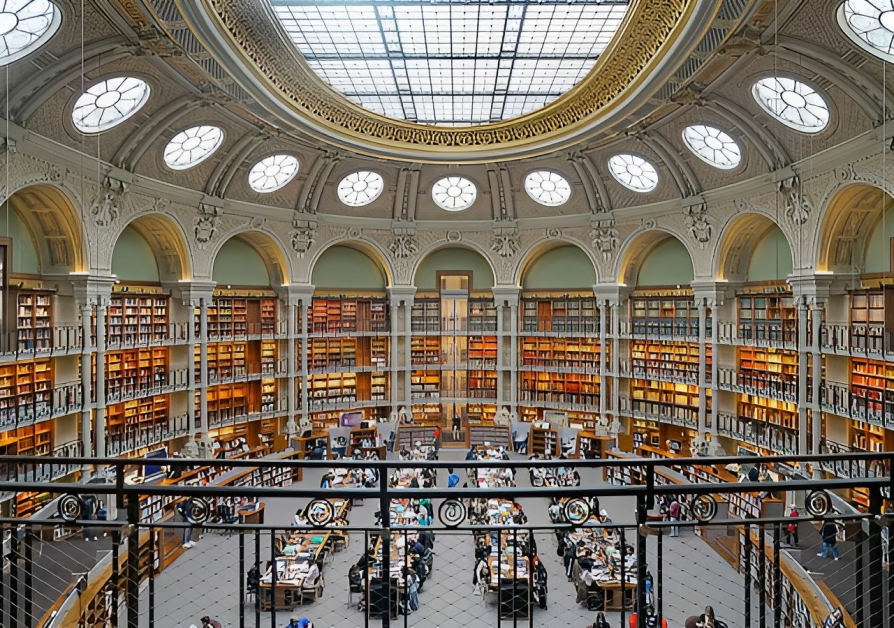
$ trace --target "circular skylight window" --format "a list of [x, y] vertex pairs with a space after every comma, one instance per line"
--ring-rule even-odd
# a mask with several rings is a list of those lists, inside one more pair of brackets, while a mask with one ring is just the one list
[[223, 132], [219, 127], [202, 125], [187, 129], [176, 134], [167, 145], [164, 152], [165, 163], [171, 168], [177, 170], [187, 169], [198, 164], [210, 156], [221, 144], [223, 140]]
[[105, 79], [88, 88], [76, 101], [72, 115], [75, 127], [83, 133], [99, 133], [118, 125], [136, 113], [148, 100], [150, 90], [147, 83], [137, 78], [124, 76]]
[[50, 0], [5, 0], [0, 6], [0, 66], [9, 64], [25, 56], [48, 41], [56, 33], [61, 21], [60, 11]]
[[475, 186], [472, 182], [465, 178], [456, 176], [451, 176], [440, 180], [434, 184], [432, 191], [432, 196], [436, 204], [441, 208], [447, 211], [461, 211], [471, 206], [474, 202], [477, 195], [477, 191]]
[[383, 178], [377, 173], [369, 171], [357, 171], [346, 176], [339, 184], [337, 191], [339, 198], [346, 206], [358, 207], [371, 203], [382, 194], [384, 186]]
[[658, 179], [658, 172], [652, 164], [639, 156], [628, 154], [620, 154], [610, 158], [608, 163], [612, 176], [620, 183], [631, 190], [643, 193], [652, 191], [657, 187]]
[[739, 165], [742, 157], [740, 147], [726, 132], [711, 126], [698, 124], [687, 127], [683, 132], [683, 139], [689, 149], [697, 156], [711, 165], [721, 169], [732, 169]]
[[567, 202], [571, 194], [571, 186], [565, 178], [557, 173], [550, 171], [535, 171], [528, 174], [525, 179], [525, 189], [529, 196], [537, 202], [547, 206], [558, 206]]
[[254, 165], [249, 172], [249, 184], [254, 191], [261, 193], [267, 193], [272, 192], [283, 187], [298, 173], [299, 163], [297, 159], [290, 155], [280, 154], [267, 157]]
[[758, 80], [754, 85], [752, 91], [756, 100], [770, 115], [791, 128], [807, 133], [817, 133], [826, 127], [830, 118], [829, 108], [824, 98], [813, 88], [801, 81], [786, 77], [768, 77]]
[[839, 9], [838, 16], [839, 23], [843, 31], [862, 48], [868, 52], [889, 62], [894, 62], [894, 0], [873, 0], [873, 4], [866, 0], [846, 0]]

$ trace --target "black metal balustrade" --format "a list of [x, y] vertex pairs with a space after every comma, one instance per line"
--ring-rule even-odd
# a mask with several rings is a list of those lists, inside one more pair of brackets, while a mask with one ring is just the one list
[[[495, 565], [511, 565], [493, 580], [498, 605], [470, 613], [471, 593], [436, 602], [454, 626], [540, 626], [548, 624], [546, 604], [574, 607], [573, 598], [560, 596], [566, 574], [551, 571], [547, 588], [533, 565], [534, 555], [556, 557], [556, 540], [601, 530], [617, 536], [622, 553], [628, 545], [639, 559], [632, 567], [620, 559], [618, 584], [601, 591], [613, 624], [626, 628], [632, 612], [642, 628], [649, 604], [661, 616], [701, 613], [700, 601], [725, 588], [737, 608], [716, 609], [730, 628], [817, 627], [841, 604], [846, 626], [891, 626], [894, 619], [894, 548], [888, 542], [894, 519], [882, 514], [893, 484], [890, 475], [871, 474], [815, 480], [809, 476], [844, 467], [890, 469], [894, 454], [837, 454], [818, 457], [465, 461], [461, 462], [305, 461], [288, 452], [257, 460], [162, 460], [0, 457], [4, 478], [25, 478], [29, 481], [0, 481], [0, 495], [18, 491], [47, 492], [57, 500], [31, 518], [3, 517], [5, 573], [0, 580], [0, 625], [47, 628], [77, 626], [164, 627], [199, 624], [198, 617], [178, 614], [213, 579], [215, 587], [233, 589], [228, 603], [236, 609], [229, 627], [284, 626], [290, 615], [277, 606], [286, 584], [277, 592], [277, 569], [262, 587], [246, 575], [253, 566], [278, 565], [277, 537], [300, 529], [236, 521], [242, 500], [308, 500], [309, 526], [301, 529], [326, 539], [317, 545], [329, 555], [351, 539], [363, 538], [349, 553], [390, 541], [399, 547], [415, 529], [431, 530], [450, 552], [437, 551], [434, 573], [455, 579], [463, 594], [470, 587], [475, 538], [500, 537]], [[551, 477], [559, 473], [602, 474], [604, 483], [575, 486], [517, 486], [510, 488], [393, 488], [388, 481], [397, 470], [466, 468], [472, 481], [480, 468], [513, 468], [518, 476]], [[345, 611], [343, 619], [316, 625], [415, 626], [418, 616], [400, 613], [407, 603], [401, 576], [364, 587], [366, 612]], [[547, 505], [551, 498], [561, 499], [558, 523], [482, 525], [471, 514], [478, 499], [526, 500], [525, 513]], [[659, 519], [658, 508], [673, 496], [684, 505], [681, 528], [693, 531], [738, 569], [738, 576], [720, 578], [706, 560], [693, 564], [692, 546], [669, 543], [673, 523]], [[796, 520], [801, 530], [816, 535], [811, 523], [832, 519], [842, 525], [841, 562], [825, 562], [826, 573], [814, 571], [808, 539], [800, 552], [787, 545], [787, 527]], [[333, 490], [295, 481], [333, 466], [353, 471], [365, 470], [377, 478], [372, 487]], [[392, 501], [432, 499], [433, 521], [428, 528], [410, 528], [392, 520]], [[180, 541], [196, 530], [221, 536], [206, 562], [177, 558]], [[332, 527], [340, 507], [346, 512], [361, 499], [372, 504], [380, 518], [373, 527], [354, 522]], [[724, 481], [730, 465], [750, 465], [779, 473], [779, 481]], [[129, 484], [124, 478], [136, 468], [145, 476], [150, 466], [177, 470], [165, 484]], [[94, 468], [97, 483], [49, 482], [61, 474], [53, 471]], [[118, 508], [114, 522], [82, 518], [96, 500]], [[348, 596], [349, 583], [324, 569], [326, 596]], [[868, 495], [868, 514], [847, 508], [840, 496], [857, 489]], [[796, 492], [806, 496], [797, 521], [776, 497]], [[615, 523], [598, 521], [599, 504], [629, 504], [613, 515]], [[94, 537], [98, 554], [89, 556], [67, 537]], [[391, 573], [391, 552], [382, 552], [373, 573]], [[299, 595], [319, 600], [323, 585], [317, 590], [302, 590]], [[318, 601], [292, 614], [303, 615], [323, 606]], [[690, 592], [670, 594], [672, 581]], [[185, 520], [171, 516], [180, 502]]]

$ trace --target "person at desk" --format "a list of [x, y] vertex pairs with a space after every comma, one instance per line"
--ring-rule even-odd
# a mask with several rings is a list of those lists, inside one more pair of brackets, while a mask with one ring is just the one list
[[579, 561], [581, 566], [580, 583], [577, 599], [584, 599], [588, 610], [603, 610], [604, 606], [604, 596], [596, 578], [594, 562], [589, 558], [584, 558]]
[[473, 461], [478, 459], [476, 448], [473, 445], [472, 447], [466, 455], [465, 460], [469, 461]]
[[202, 628], [223, 628], [220, 622], [212, 619], [208, 616], [201, 617]]

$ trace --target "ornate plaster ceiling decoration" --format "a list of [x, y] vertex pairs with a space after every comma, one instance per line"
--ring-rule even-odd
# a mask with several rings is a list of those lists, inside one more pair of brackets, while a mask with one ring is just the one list
[[29, 54], [49, 41], [58, 29], [61, 22], [60, 12], [55, 4], [47, 0], [3, 0], [0, 4], [0, 66], [9, 64]]
[[[182, 0], [176, 4], [193, 49], [197, 41], [241, 91], [241, 99], [255, 102], [279, 123], [345, 149], [373, 156], [429, 163], [478, 163], [519, 159], [549, 153], [623, 126], [633, 114], [654, 105], [651, 99], [687, 62], [696, 69], [747, 13], [737, 5], [733, 20], [725, 20], [722, 29], [711, 27], [723, 0], [638, 0], [613, 2], [502, 0], [449, 3], [395, 0], [391, 3], [294, 0]], [[512, 71], [500, 67], [500, 58], [507, 55], [514, 59]], [[701, 44], [704, 49], [693, 62], [692, 52]], [[579, 30], [570, 26], [584, 17]]]

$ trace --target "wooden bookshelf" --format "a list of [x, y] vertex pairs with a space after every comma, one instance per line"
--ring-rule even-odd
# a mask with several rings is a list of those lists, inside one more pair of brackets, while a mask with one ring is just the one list
[[384, 298], [373, 297], [367, 298], [325, 297], [314, 297], [309, 317], [309, 332], [313, 334], [333, 334], [367, 332], [388, 332], [388, 314], [387, 303]]
[[600, 380], [599, 375], [575, 373], [523, 372], [521, 379], [520, 401], [526, 403], [546, 402], [558, 404], [567, 404], [579, 406], [599, 406]]
[[[245, 382], [235, 384], [223, 384], [211, 387], [207, 390], [207, 400], [209, 425], [215, 425], [244, 416], [252, 412], [258, 412], [260, 408], [256, 400], [249, 399], [249, 385]], [[198, 413], [198, 400], [196, 407]]]
[[442, 362], [441, 338], [433, 336], [415, 336], [411, 338], [411, 364], [419, 366], [428, 365], [440, 365]]
[[768, 342], [797, 342], [797, 310], [791, 295], [750, 294], [737, 297], [739, 338], [745, 341]]
[[[632, 406], [634, 413], [641, 414], [651, 419], [692, 426], [697, 425], [699, 406], [699, 388], [693, 385], [653, 380], [639, 379], [634, 379], [631, 386]], [[707, 389], [707, 410], [710, 411], [711, 390]]]
[[475, 402], [467, 404], [466, 413], [469, 423], [473, 425], [488, 426], [493, 424], [493, 419], [497, 412], [497, 406], [493, 404], [476, 403]]
[[493, 332], [497, 330], [497, 309], [492, 298], [473, 297], [469, 299], [469, 309], [468, 330], [470, 333]]
[[440, 373], [437, 371], [426, 371], [416, 370], [411, 372], [411, 395], [413, 399], [431, 399], [436, 400], [440, 398]]
[[549, 368], [568, 368], [592, 371], [598, 370], [600, 347], [598, 338], [561, 338], [525, 337], [520, 340], [521, 350], [521, 366]]
[[109, 405], [106, 411], [106, 428], [107, 442], [111, 445], [123, 446], [127, 443], [131, 443], [134, 449], [139, 443], [153, 444], [161, 441], [160, 435], [167, 429], [169, 417], [169, 404], [168, 395], [157, 395], [152, 397]]
[[[142, 391], [148, 391], [166, 386], [168, 382], [169, 362], [169, 355], [168, 348], [163, 346], [157, 346], [152, 348], [112, 351], [107, 352], [105, 358], [106, 393], [107, 399], [112, 400], [132, 396]], [[93, 366], [94, 378], [96, 369], [94, 357]]]
[[415, 299], [411, 311], [411, 331], [415, 333], [419, 333], [440, 332], [441, 328], [440, 323], [440, 300], [436, 298], [423, 297]]
[[632, 443], [634, 451], [644, 446], [657, 446], [661, 443], [660, 426], [656, 421], [638, 418], [634, 418], [631, 422]]
[[[227, 342], [209, 343], [207, 349], [208, 378], [211, 382], [248, 376], [247, 342], [236, 342]], [[200, 359], [197, 346], [196, 351], [196, 360]]]
[[[651, 341], [633, 341], [631, 345], [631, 369], [634, 377], [658, 378], [678, 383], [698, 384], [698, 378], [700, 353], [698, 344], [672, 341], [659, 342]], [[711, 358], [711, 349], [709, 345], [706, 349], [706, 369], [710, 372]]]
[[[632, 297], [630, 301], [630, 313], [632, 328], [632, 332], [635, 337], [698, 337], [698, 311], [691, 296], [654, 296], [645, 295]], [[711, 313], [709, 309], [703, 324], [709, 329]]]
[[473, 370], [468, 372], [468, 397], [471, 399], [496, 399], [497, 393], [497, 382], [496, 373], [492, 371]]
[[851, 417], [878, 424], [883, 424], [887, 421], [894, 421], [894, 365], [880, 360], [857, 358], [851, 358]]
[[440, 403], [413, 403], [411, 409], [415, 424], [428, 425], [442, 425], [444, 422], [443, 412]]
[[525, 333], [588, 334], [599, 334], [599, 311], [597, 307], [595, 298], [575, 297], [549, 298], [532, 297], [523, 297], [521, 305], [521, 331]]
[[577, 458], [589, 459], [606, 458], [609, 450], [614, 442], [614, 438], [607, 436], [599, 436], [592, 432], [581, 430], [577, 435], [575, 451]]
[[886, 333], [894, 332], [894, 286], [886, 285], [877, 289], [856, 291], [850, 294], [850, 344], [852, 349], [880, 352], [886, 348], [885, 339]]
[[29, 517], [48, 504], [53, 499], [53, 495], [49, 493], [30, 492], [26, 491], [17, 493], [13, 505], [13, 511], [12, 516], [21, 518], [25, 518]]
[[561, 454], [561, 444], [557, 429], [551, 428], [544, 428], [537, 425], [532, 425], [529, 432], [528, 447], [529, 454], [550, 455], [557, 457]]
[[52, 405], [53, 373], [51, 360], [21, 360], [15, 363], [0, 366], [0, 423], [14, 423], [17, 417], [21, 421], [50, 415]]
[[19, 291], [16, 295], [16, 330], [17, 346], [19, 351], [49, 350], [52, 346], [53, 310], [53, 294], [48, 292], [34, 291]]
[[[212, 304], [207, 307], [208, 329], [208, 336], [212, 339], [241, 339], [249, 336], [270, 335], [274, 334], [276, 330], [276, 299], [269, 297], [238, 297], [221, 294], [215, 294]], [[198, 337], [199, 314], [198, 308], [195, 315], [196, 334]]]
[[111, 297], [107, 312], [107, 345], [111, 347], [115, 346], [143, 344], [162, 341], [169, 337], [169, 297], [165, 295], [137, 296], [127, 296], [120, 294]]
[[497, 364], [497, 338], [494, 336], [473, 336], [468, 339], [468, 364], [470, 368], [477, 369], [495, 369]]
[[331, 373], [319, 375], [308, 375], [308, 400], [311, 407], [318, 407], [326, 405], [355, 403], [358, 399], [358, 374], [352, 373]]
[[772, 348], [738, 347], [739, 361], [738, 385], [746, 388], [749, 393], [761, 396], [781, 397], [793, 402], [797, 400], [798, 390], [798, 352]]
[[798, 448], [798, 414], [796, 405], [788, 402], [744, 394], [739, 396], [738, 407], [738, 418], [741, 423], [734, 426], [736, 432], [742, 434], [745, 441], [755, 444], [769, 452], [786, 453], [796, 452]]

